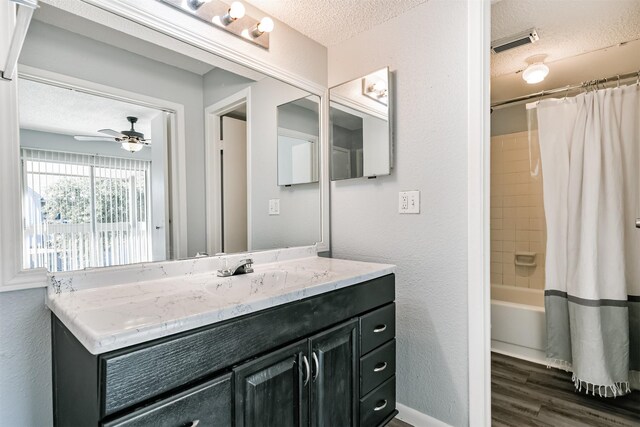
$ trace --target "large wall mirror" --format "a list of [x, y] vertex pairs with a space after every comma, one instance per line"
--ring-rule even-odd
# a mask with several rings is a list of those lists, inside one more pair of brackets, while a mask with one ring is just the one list
[[386, 67], [377, 71], [334, 87], [330, 88], [330, 127], [331, 149], [331, 180], [338, 180], [363, 177], [373, 177], [390, 174], [392, 166], [392, 130], [390, 122], [390, 110], [391, 98], [389, 69]]
[[[25, 269], [44, 267], [53, 272], [226, 253], [311, 245], [322, 240], [321, 224], [319, 96], [211, 54], [207, 61], [126, 34], [44, 4], [35, 12], [19, 61], [18, 99], [19, 106], [23, 240], [22, 265]], [[269, 209], [277, 200], [278, 212]]]

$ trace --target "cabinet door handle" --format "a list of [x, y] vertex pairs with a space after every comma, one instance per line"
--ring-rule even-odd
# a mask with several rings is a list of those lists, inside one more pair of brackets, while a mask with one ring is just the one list
[[200, 421], [201, 420], [193, 420], [185, 425], [185, 427], [195, 427], [199, 425]]
[[385, 324], [381, 324], [383, 325], [379, 325], [372, 331], [375, 333], [379, 333], [383, 332], [387, 329], [387, 325]]
[[319, 362], [315, 352], [316, 351], [312, 352], [312, 356], [315, 369], [313, 375], [313, 381], [315, 382], [319, 374]]
[[306, 359], [306, 355], [303, 355], [303, 363], [305, 366], [306, 375], [305, 376], [303, 387], [307, 385], [311, 376], [309, 363], [307, 357]]
[[387, 365], [387, 362], [383, 362], [376, 365], [373, 370], [375, 372], [380, 372], [386, 369]]
[[374, 409], [374, 411], [379, 411], [383, 409], [387, 406], [387, 400], [385, 399], [386, 400], [379, 401], [377, 406]]

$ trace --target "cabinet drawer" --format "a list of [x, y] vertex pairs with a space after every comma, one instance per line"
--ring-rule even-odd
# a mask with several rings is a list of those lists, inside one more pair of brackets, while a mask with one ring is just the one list
[[395, 304], [392, 303], [376, 310], [366, 315], [361, 317], [361, 354], [365, 354], [395, 337]]
[[209, 426], [231, 426], [232, 403], [231, 388], [231, 373], [223, 376], [139, 410], [121, 418], [102, 424], [105, 427], [134, 427], [151, 426], [155, 427], [196, 426], [204, 427]]
[[360, 425], [363, 427], [372, 427], [377, 426], [391, 414], [395, 410], [396, 402], [396, 391], [395, 376], [393, 376], [366, 396], [360, 400]]
[[395, 339], [373, 351], [361, 358], [360, 365], [360, 371], [361, 381], [360, 392], [362, 397], [395, 374], [395, 348]]

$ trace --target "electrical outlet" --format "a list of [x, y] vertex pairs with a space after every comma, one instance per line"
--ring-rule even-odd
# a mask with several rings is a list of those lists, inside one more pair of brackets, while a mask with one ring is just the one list
[[399, 193], [399, 201], [398, 212], [402, 214], [420, 214], [420, 192], [416, 190], [417, 191], [405, 191]]
[[280, 199], [270, 199], [269, 202], [269, 215], [279, 215], [280, 213]]

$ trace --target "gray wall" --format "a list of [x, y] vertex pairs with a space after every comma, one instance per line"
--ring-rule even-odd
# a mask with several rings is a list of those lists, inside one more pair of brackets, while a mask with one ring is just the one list
[[491, 123], [490, 127], [491, 136], [504, 135], [528, 130], [527, 110], [525, 104], [508, 107], [494, 110], [491, 114]]
[[[252, 134], [250, 143], [251, 153], [251, 218], [253, 249], [264, 249], [308, 245], [313, 244], [320, 240], [320, 195], [318, 183], [301, 184], [285, 187], [277, 185], [277, 106], [307, 96], [307, 92], [272, 78], [266, 78], [253, 85], [251, 90]], [[280, 215], [268, 215], [268, 199], [280, 198]]]
[[23, 291], [0, 293], [0, 423], [4, 426], [29, 427], [43, 427], [52, 425], [51, 351], [50, 328], [50, 312], [45, 307], [45, 289], [32, 289]]
[[319, 115], [318, 111], [313, 111], [307, 108], [294, 104], [287, 104], [276, 107], [278, 108], [278, 127], [292, 130], [310, 135], [314, 135], [319, 137]]
[[[249, 142], [251, 153], [251, 216], [252, 250], [309, 245], [320, 240], [320, 196], [318, 183], [301, 184], [285, 188], [277, 185], [277, 106], [309, 95], [309, 93], [275, 79], [267, 77], [257, 82], [232, 74], [220, 69], [215, 69], [204, 75], [204, 96], [205, 106], [209, 106], [230, 96], [247, 87], [251, 87], [251, 138]], [[280, 198], [280, 215], [268, 215], [268, 199]], [[300, 131], [312, 130], [318, 135], [318, 126], [309, 123], [309, 118], [305, 117]]]
[[[30, 27], [24, 47], [20, 57], [20, 63], [136, 93], [166, 100], [184, 105], [185, 110], [187, 182], [204, 182], [205, 170], [204, 154], [203, 77], [141, 56], [61, 29], [35, 20]], [[187, 186], [188, 255], [193, 256], [197, 251], [206, 251], [204, 186]]]
[[[397, 264], [397, 400], [402, 404], [455, 426], [468, 426], [467, 227], [467, 3], [462, 1], [428, 1], [341, 44], [329, 48], [329, 87], [352, 79], [388, 65], [394, 74], [391, 99], [395, 109], [395, 167], [390, 175], [371, 180], [359, 179], [334, 182], [331, 189], [332, 252], [335, 257]], [[421, 213], [417, 215], [398, 215], [398, 191], [421, 190]]]

